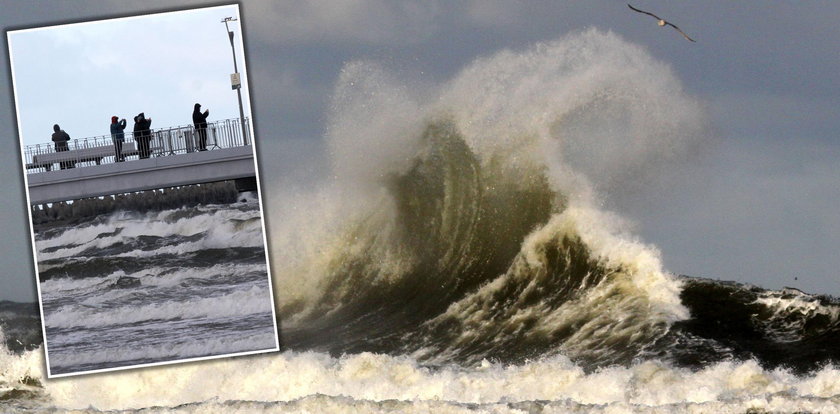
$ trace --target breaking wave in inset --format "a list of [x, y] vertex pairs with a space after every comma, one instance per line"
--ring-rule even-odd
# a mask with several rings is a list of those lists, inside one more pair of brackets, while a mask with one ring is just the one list
[[60, 375], [268, 350], [277, 346], [259, 204], [257, 199], [227, 204], [199, 204], [147, 212], [119, 211], [78, 222], [70, 220], [55, 222], [35, 233], [40, 281], [39, 286], [50, 374]]

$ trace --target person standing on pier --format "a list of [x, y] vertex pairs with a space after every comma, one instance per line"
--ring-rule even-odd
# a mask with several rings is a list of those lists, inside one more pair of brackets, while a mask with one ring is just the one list
[[125, 157], [122, 153], [122, 147], [124, 140], [124, 131], [127, 123], [125, 119], [119, 120], [117, 116], [112, 116], [111, 119], [110, 130], [115, 150], [115, 162], [121, 162], [125, 161]]
[[198, 138], [198, 147], [199, 151], [206, 151], [206, 144], [207, 140], [206, 133], [207, 124], [206, 120], [209, 115], [209, 109], [204, 111], [203, 114], [200, 110], [201, 106], [198, 102], [194, 106], [194, 110], [192, 116], [194, 125]]
[[[69, 134], [62, 130], [58, 124], [55, 124], [53, 128], [54, 132], [51, 139], [54, 143], [55, 151], [59, 152], [69, 151], [68, 143], [70, 139]], [[75, 164], [70, 161], [60, 161], [60, 169], [73, 168]]]
[[149, 158], [150, 154], [150, 144], [151, 136], [150, 127], [152, 120], [151, 118], [146, 119], [144, 113], [140, 112], [134, 119], [135, 122], [134, 127], [134, 136], [137, 143], [139, 158]]

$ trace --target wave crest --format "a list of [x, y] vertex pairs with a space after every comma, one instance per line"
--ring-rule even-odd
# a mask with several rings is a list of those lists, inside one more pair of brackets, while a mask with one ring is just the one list
[[[475, 61], [447, 83], [417, 91], [377, 64], [353, 62], [344, 69], [335, 92], [328, 138], [334, 178], [328, 188], [314, 196], [304, 193], [283, 197], [305, 206], [282, 219], [309, 227], [289, 232], [303, 238], [286, 238], [277, 250], [281, 265], [275, 275], [281, 294], [280, 309], [286, 328], [286, 345], [345, 352], [406, 352], [475, 361], [485, 357], [520, 359], [560, 351], [599, 363], [627, 361], [662, 334], [672, 322], [688, 315], [679, 303], [679, 285], [662, 271], [657, 251], [628, 235], [621, 220], [598, 209], [603, 193], [629, 188], [695, 142], [703, 128], [701, 106], [685, 95], [669, 68], [614, 34], [590, 30], [520, 52], [506, 51]], [[623, 347], [629, 350], [610, 358], [599, 356]], [[310, 247], [292, 246], [284, 253], [286, 243], [313, 243]], [[312, 216], [330, 217], [319, 224]]]

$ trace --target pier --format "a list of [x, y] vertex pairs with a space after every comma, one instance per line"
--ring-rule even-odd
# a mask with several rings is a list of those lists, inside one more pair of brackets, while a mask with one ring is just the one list
[[241, 131], [250, 131], [246, 124], [244, 129], [237, 119], [208, 123], [206, 135], [206, 150], [200, 149], [198, 135], [192, 125], [153, 130], [150, 142], [150, 154], [148, 158], [139, 158], [136, 141], [130, 132], [126, 132], [123, 154], [127, 157], [124, 162], [117, 162], [114, 146], [110, 135], [71, 140], [68, 151], [55, 152], [51, 143], [27, 146], [24, 150], [24, 160], [27, 172], [26, 179], [29, 192], [29, 203], [33, 205], [170, 187], [230, 180], [251, 179], [256, 176], [252, 140], [250, 136], [243, 137]]

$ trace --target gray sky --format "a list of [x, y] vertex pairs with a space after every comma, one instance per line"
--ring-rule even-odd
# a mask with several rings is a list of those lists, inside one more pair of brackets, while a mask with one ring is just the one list
[[[506, 49], [519, 50], [594, 26], [647, 49], [654, 58], [670, 66], [688, 94], [702, 101], [709, 115], [709, 132], [705, 143], [686, 159], [630, 192], [611, 194], [605, 206], [636, 222], [636, 235], [661, 250], [667, 271], [751, 283], [770, 288], [792, 285], [811, 292], [840, 295], [840, 214], [836, 213], [840, 200], [840, 33], [840, 2], [677, 2], [638, 0], [632, 5], [654, 12], [677, 24], [698, 42], [690, 43], [674, 32], [657, 27], [654, 19], [631, 12], [623, 1], [421, 1], [350, 0], [330, 2], [298, 1], [246, 2], [241, 7], [259, 159], [271, 233], [272, 188], [326, 173], [324, 137], [329, 99], [343, 65], [359, 59], [378, 61], [418, 83], [443, 84], [475, 59]], [[0, 299], [33, 300], [35, 289], [23, 195], [21, 166], [16, 150], [0, 152], [4, 178], [0, 192], [6, 201], [0, 243]], [[154, 1], [101, 1], [39, 2], [1, 0], [3, 30], [137, 14], [218, 3]], [[0, 130], [8, 148], [17, 148], [17, 139], [8, 61], [3, 55], [4, 99], [0, 99]], [[151, 43], [148, 55], [154, 56], [163, 45]], [[222, 67], [219, 74], [225, 84], [230, 68]], [[229, 62], [229, 50], [218, 52]]]

